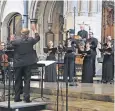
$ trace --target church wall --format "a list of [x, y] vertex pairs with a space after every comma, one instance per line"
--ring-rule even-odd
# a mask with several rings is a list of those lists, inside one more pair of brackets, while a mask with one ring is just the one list
[[[102, 26], [101, 28], [102, 22], [102, 1], [95, 0], [90, 1], [90, 0], [85, 1], [81, 0], [82, 1], [78, 0], [76, 1], [68, 1], [70, 2], [66, 1], [64, 4], [65, 5], [64, 7], [65, 11], [64, 9], [64, 16], [66, 20], [65, 21], [65, 29], [68, 30], [72, 28], [73, 30], [74, 28], [74, 6], [76, 10], [75, 11], [75, 32], [76, 36], [77, 34], [80, 29], [80, 25], [82, 25], [84, 21], [85, 29], [86, 30], [89, 32], [89, 26], [91, 30], [94, 34], [94, 37], [98, 39], [99, 42], [101, 42], [101, 32]], [[102, 66], [103, 65], [99, 64], [96, 60], [96, 70], [97, 74], [102, 74], [102, 68], [101, 70]], [[97, 48], [97, 57], [100, 57], [101, 55], [101, 54]], [[98, 48], [101, 47], [99, 43], [98, 45]]]

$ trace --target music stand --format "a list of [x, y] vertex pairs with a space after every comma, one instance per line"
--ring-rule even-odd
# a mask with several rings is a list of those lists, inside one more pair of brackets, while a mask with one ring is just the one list
[[41, 85], [41, 97], [43, 100], [43, 76], [44, 72], [43, 68], [56, 62], [57, 61], [47, 61], [49, 60], [45, 61], [41, 60], [43, 61], [38, 61], [37, 64], [38, 67], [42, 67], [42, 72]]
[[9, 111], [10, 111], [10, 94], [11, 80], [11, 75], [12, 73], [13, 81], [13, 92], [14, 90], [14, 76], [12, 72], [11, 71], [13, 66], [11, 66], [10, 62], [13, 62], [13, 59], [12, 61], [14, 54], [14, 50], [5, 50], [5, 54], [7, 54], [9, 58], [8, 62], [9, 60], [8, 65], [8, 73], [9, 77], [8, 90], [8, 107]]
[[[7, 67], [7, 70], [8, 70], [9, 81], [8, 81], [8, 110], [10, 111], [10, 88], [11, 88], [11, 83], [10, 83], [11, 82], [11, 64], [9, 63], [9, 60], [7, 61], [3, 61], [2, 64], [4, 64], [3, 67], [4, 68], [4, 100], [5, 100], [5, 73], [6, 73], [6, 68], [5, 67]], [[8, 50], [3, 50], [4, 58], [5, 59], [5, 54], [7, 54], [8, 55], [8, 57], [12, 57], [9, 54], [13, 55], [11, 53], [11, 51], [8, 51]], [[13, 86], [14, 86], [14, 81], [13, 81]], [[7, 66], [4, 65], [8, 64]], [[12, 56], [13, 57], [13, 56]]]

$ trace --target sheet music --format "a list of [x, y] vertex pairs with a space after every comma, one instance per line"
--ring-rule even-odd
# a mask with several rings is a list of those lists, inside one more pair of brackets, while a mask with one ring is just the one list
[[45, 66], [51, 65], [52, 64], [56, 62], [57, 61], [47, 61], [49, 60], [45, 61], [41, 60], [43, 61], [38, 61], [37, 64], [45, 64]]

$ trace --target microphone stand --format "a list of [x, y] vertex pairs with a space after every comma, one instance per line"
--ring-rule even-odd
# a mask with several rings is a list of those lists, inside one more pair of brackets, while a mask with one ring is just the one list
[[[6, 87], [6, 83], [5, 85], [6, 79], [6, 69], [5, 65], [7, 62], [5, 60], [5, 50], [6, 46], [3, 41], [3, 45], [1, 45], [3, 48], [1, 53], [1, 57], [3, 60], [1, 62], [2, 69], [1, 70], [2, 75], [3, 87], [4, 87], [3, 90], [3, 96], [2, 94], [3, 98], [3, 101], [5, 101], [5, 97], [6, 91], [5, 92]], [[3, 59], [2, 57], [3, 54]]]
[[[2, 71], [3, 75], [3, 81], [4, 87], [3, 92], [4, 94], [3, 95], [3, 99], [5, 102], [5, 92], [6, 94], [5, 89], [6, 89], [5, 78], [6, 77], [5, 74], [5, 69], [6, 71], [4, 64], [5, 66], [5, 62], [4, 60], [3, 62], [3, 73]], [[4, 56], [3, 57], [5, 61], [5, 50], [5, 49], [3, 49], [3, 54]], [[2, 46], [5, 47], [5, 46], [6, 45]]]
[[[59, 46], [58, 48], [58, 71], [57, 84], [57, 111], [60, 109], [58, 109], [59, 103], [59, 89], [60, 91], [59, 84], [59, 65], [62, 60], [62, 53], [63, 49], [59, 49]], [[60, 60], [60, 58], [61, 58], [61, 59]]]
[[[66, 78], [66, 111], [68, 111], [68, 74], [65, 75], [67, 75]], [[69, 32], [67, 30], [66, 34], [66, 38], [68, 38], [68, 34]]]
[[[8, 62], [5, 62], [5, 53], [6, 55], [5, 48], [3, 52], [4, 52], [4, 60], [3, 65], [4, 63], [3, 67], [4, 65], [4, 100], [5, 98], [5, 74], [7, 69], [8, 71], [8, 79], [9, 77], [8, 86], [8, 111], [11, 111], [10, 107], [10, 103], [11, 97], [10, 99], [10, 94], [11, 90], [10, 92], [11, 86], [11, 76], [12, 78], [11, 73], [12, 75], [11, 70], [11, 65], [9, 61]], [[7, 63], [8, 63], [8, 66], [6, 66], [7, 68], [6, 70], [5, 65]], [[6, 46], [7, 46], [7, 45], [6, 44]], [[6, 47], [6, 49], [7, 49], [7, 48]], [[10, 51], [10, 53], [11, 53], [11, 52]], [[13, 80], [13, 82], [14, 82], [14, 81]]]
[[[58, 111], [58, 109], [59, 103], [58, 105], [59, 101], [59, 62], [58, 64], [58, 72], [57, 85], [57, 111]], [[58, 63], [59, 61], [59, 51], [58, 53]]]

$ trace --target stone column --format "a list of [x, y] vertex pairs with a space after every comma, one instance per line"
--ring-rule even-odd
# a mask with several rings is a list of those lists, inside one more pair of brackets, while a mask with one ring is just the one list
[[[1, 28], [2, 24], [1, 19], [1, 9], [0, 12], [0, 43], [1, 41]], [[0, 2], [0, 10], [1, 8], [1, 0]]]
[[87, 16], [88, 14], [88, 2], [90, 1], [85, 0], [81, 0], [80, 3], [80, 16]]
[[68, 16], [67, 15], [68, 7], [68, 1], [66, 1], [68, 0], [64, 1], [63, 12], [64, 17]]
[[40, 50], [39, 48], [40, 52], [39, 51], [40, 55], [43, 55], [44, 54], [43, 50], [45, 42], [45, 36], [43, 26], [44, 22], [43, 21], [43, 16], [44, 15], [40, 16], [39, 21], [39, 28], [40, 36], [40, 40], [39, 45], [40, 43]]
[[96, 0], [91, 0], [90, 3], [90, 4], [89, 16], [92, 16], [98, 12], [98, 1]]
[[97, 6], [98, 4], [97, 9], [98, 13], [100, 13], [102, 10], [102, 1], [100, 0], [98, 1], [97, 2]]
[[73, 12], [72, 1], [68, 1], [67, 8], [69, 9], [67, 11], [69, 16], [72, 16]]
[[63, 1], [66, 2], [67, 7], [66, 8], [67, 11], [69, 15], [73, 15], [74, 11], [74, 7], [76, 7], [76, 17], [78, 14], [79, 9], [78, 11], [79, 5], [79, 1], [78, 0], [76, 1]]

